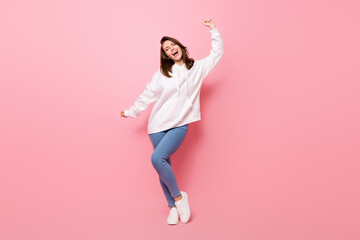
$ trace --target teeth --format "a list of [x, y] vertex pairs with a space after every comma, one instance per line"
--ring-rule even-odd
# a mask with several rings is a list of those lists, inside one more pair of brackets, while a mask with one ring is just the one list
[[178, 52], [176, 51], [172, 54], [174, 55]]

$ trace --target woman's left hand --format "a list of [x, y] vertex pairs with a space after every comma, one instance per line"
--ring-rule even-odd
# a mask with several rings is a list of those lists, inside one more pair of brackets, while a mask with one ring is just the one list
[[210, 18], [207, 18], [203, 20], [202, 23], [206, 26], [210, 27], [210, 30], [214, 29], [215, 28], [216, 28], [215, 22]]

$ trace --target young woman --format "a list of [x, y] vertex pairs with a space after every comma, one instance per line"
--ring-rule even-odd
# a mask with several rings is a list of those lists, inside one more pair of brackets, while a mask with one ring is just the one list
[[167, 201], [170, 208], [170, 212], [166, 222], [169, 224], [177, 224], [179, 216], [181, 221], [184, 223], [188, 222], [190, 215], [190, 209], [187, 192], [180, 191], [173, 171], [171, 167], [171, 162], [170, 157], [182, 144], [187, 132], [189, 123], [201, 120], [200, 109], [200, 89], [204, 79], [220, 60], [224, 52], [222, 38], [216, 27], [215, 22], [210, 18], [203, 20], [203, 24], [210, 28], [212, 43], [212, 48], [208, 56], [200, 60], [196, 60], [189, 58], [187, 48], [175, 38], [164, 36], [161, 40], [160, 55], [160, 69], [153, 75], [152, 79], [146, 86], [144, 91], [135, 102], [128, 110], [122, 110], [119, 115], [125, 118], [129, 116], [134, 118], [156, 101], [149, 118], [148, 125], [148, 134], [154, 148], [154, 151], [151, 158], [152, 164], [159, 176], [159, 180]]

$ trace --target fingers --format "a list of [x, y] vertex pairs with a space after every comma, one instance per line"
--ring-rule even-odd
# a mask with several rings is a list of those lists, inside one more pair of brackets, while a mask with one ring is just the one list
[[206, 18], [204, 19], [203, 19], [202, 23], [206, 26], [210, 26], [211, 24], [215, 24], [213, 20], [210, 18]]
[[205, 18], [204, 20], [203, 18], [203, 23], [205, 24], [208, 23], [209, 23], [213, 20], [210, 18]]
[[125, 117], [126, 119], [126, 116], [124, 114], [124, 110], [120, 111], [120, 117]]

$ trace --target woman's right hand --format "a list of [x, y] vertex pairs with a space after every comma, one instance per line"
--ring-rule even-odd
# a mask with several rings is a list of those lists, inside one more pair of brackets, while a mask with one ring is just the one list
[[128, 117], [124, 115], [124, 110], [120, 111], [120, 117], [122, 117], [126, 118]]

